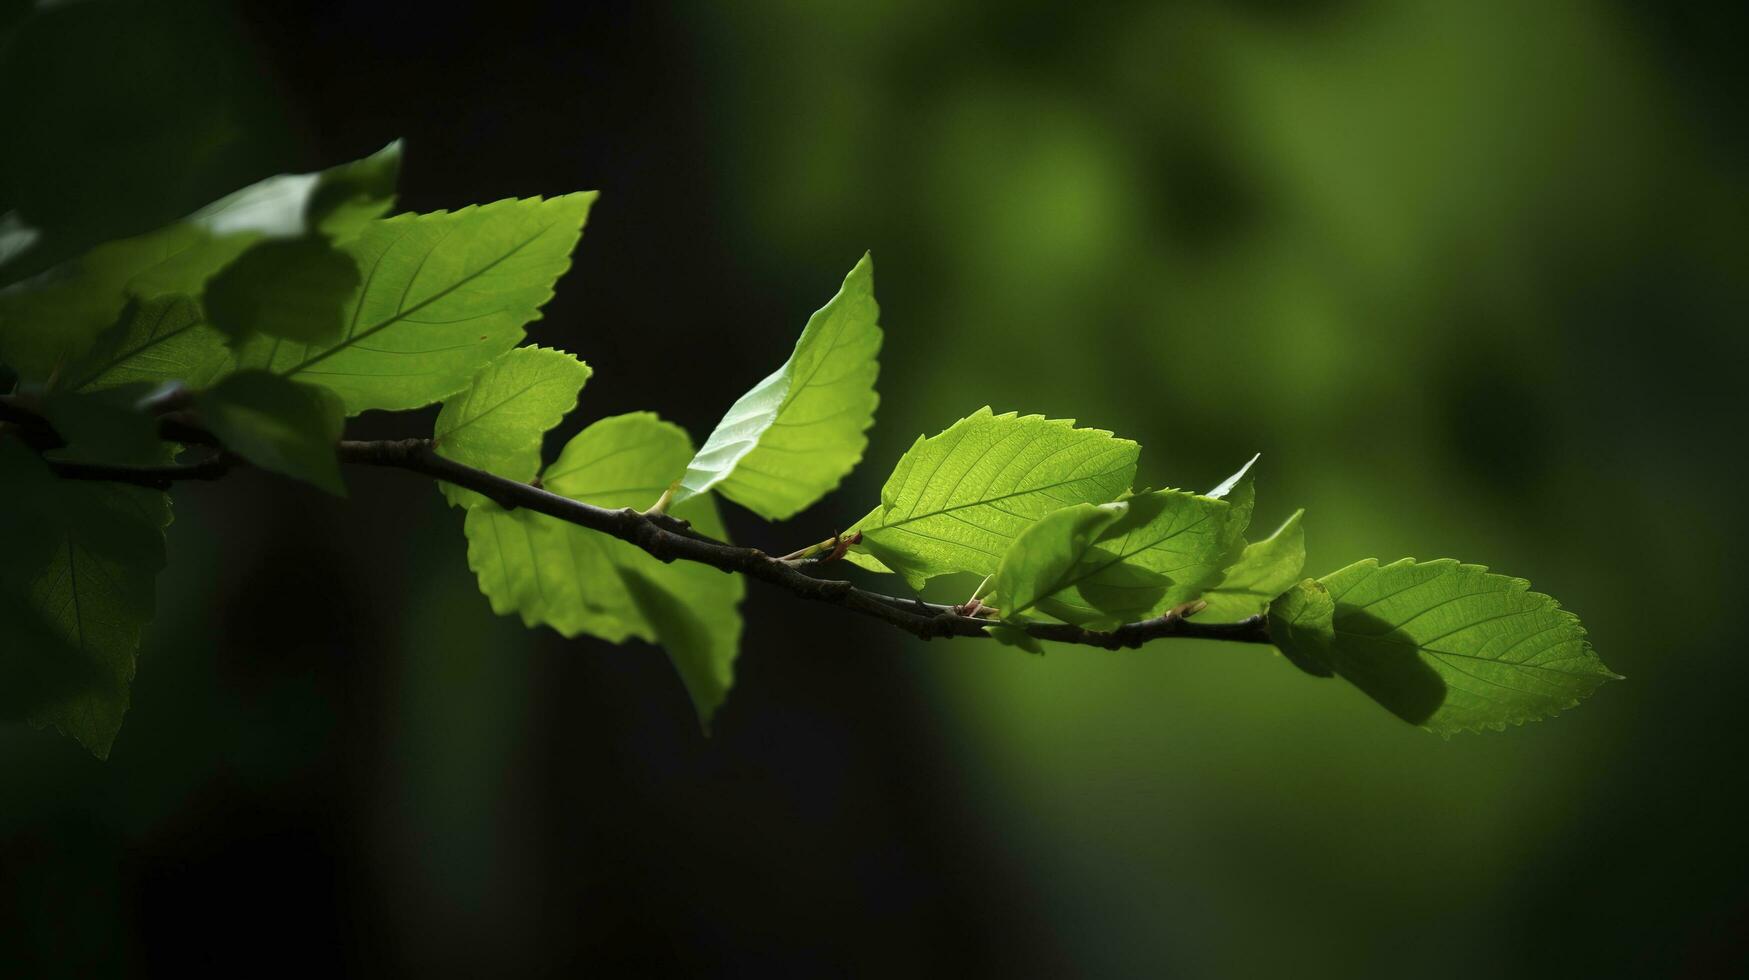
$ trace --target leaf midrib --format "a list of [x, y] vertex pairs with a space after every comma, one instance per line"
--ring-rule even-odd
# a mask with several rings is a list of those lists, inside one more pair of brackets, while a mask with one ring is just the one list
[[866, 532], [890, 528], [898, 528], [913, 522], [973, 507], [986, 506], [1014, 497], [1037, 493], [1089, 479], [1093, 479], [1120, 471], [1124, 467], [1120, 466], [1048, 484], [1041, 485], [996, 496], [936, 510], [921, 514], [914, 514], [898, 521], [862, 529]]
[[[353, 344], [403, 320], [412, 314], [440, 300], [462, 286], [475, 280], [511, 257], [528, 245], [544, 236], [558, 222], [553, 222], [543, 226], [535, 233], [517, 244], [504, 254], [462, 277], [443, 289], [410, 307], [398, 308], [396, 313], [377, 324], [351, 335], [323, 352], [279, 373], [286, 377], [298, 373], [344, 350], [350, 349]], [[415, 280], [424, 263], [447, 240], [447, 236], [427, 251], [414, 275]], [[361, 308], [366, 295], [361, 288], [358, 301]], [[411, 288], [414, 279], [409, 279], [408, 292]]]

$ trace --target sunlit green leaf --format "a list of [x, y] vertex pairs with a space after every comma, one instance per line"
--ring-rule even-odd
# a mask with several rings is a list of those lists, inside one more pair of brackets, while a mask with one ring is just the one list
[[317, 174], [276, 177], [237, 192], [180, 221], [145, 234], [100, 245], [81, 256], [0, 290], [0, 359], [27, 380], [46, 381], [61, 367], [85, 355], [98, 335], [115, 323], [130, 299], [149, 300], [173, 294], [200, 296], [208, 279], [261, 239], [300, 236], [317, 229], [353, 233], [364, 215], [389, 208], [399, 148], [394, 144], [374, 157]]
[[88, 392], [141, 382], [158, 383], [178, 380], [200, 385], [226, 355], [225, 337], [206, 323], [199, 303], [187, 295], [171, 295], [129, 303], [112, 326], [101, 333], [89, 352], [66, 371], [67, 387]]
[[1241, 468], [1207, 493], [1206, 496], [1216, 499], [1226, 499], [1251, 492], [1244, 487], [1250, 475], [1250, 471], [1260, 459], [1261, 454], [1256, 454], [1241, 467]]
[[957, 572], [991, 575], [1017, 535], [1043, 515], [1067, 505], [1108, 502], [1128, 490], [1134, 477], [1139, 446], [1103, 430], [1075, 428], [1071, 420], [1049, 420], [1041, 416], [994, 415], [987, 406], [932, 438], [920, 438], [901, 459], [881, 492], [882, 503], [851, 528], [863, 533], [862, 543], [847, 556], [852, 562], [898, 572], [918, 587], [930, 577]]
[[1237, 552], [1244, 518], [1229, 501], [1176, 490], [1162, 490], [1103, 505], [1078, 505], [1051, 513], [1020, 534], [1005, 555], [992, 582], [993, 602], [1005, 620], [1023, 621], [1043, 616], [1096, 629], [1110, 629], [1124, 622], [1153, 617], [1200, 596]]
[[182, 223], [143, 236], [100, 245], [79, 258], [0, 291], [0, 360], [17, 370], [22, 379], [48, 381], [64, 365], [85, 355], [99, 334], [114, 323], [131, 298], [148, 299], [171, 294], [198, 295], [207, 278], [242, 252], [256, 236], [240, 235], [217, 238], [200, 227]]
[[1199, 597], [1209, 604], [1194, 617], [1200, 621], [1217, 622], [1236, 622], [1264, 612], [1274, 598], [1289, 590], [1301, 578], [1305, 557], [1304, 533], [1301, 521], [1304, 511], [1296, 511], [1270, 538], [1248, 544], [1237, 561]]
[[[631, 544], [523, 509], [507, 511], [486, 501], [469, 509], [466, 522], [469, 563], [497, 614], [519, 614], [527, 625], [547, 624], [568, 637], [587, 633], [615, 643], [633, 637], [664, 645], [686, 685], [702, 722], [707, 725], [730, 685], [742, 627], [738, 607], [744, 591], [742, 579], [693, 562], [661, 563]], [[542, 475], [543, 485], [554, 492], [605, 507], [644, 506], [680, 475], [694, 451], [684, 431], [645, 412], [599, 420], [574, 438]], [[675, 506], [670, 512], [706, 535], [723, 540], [726, 536], [714, 501], [706, 495]]]
[[[434, 428], [435, 451], [448, 458], [520, 482], [531, 482], [540, 471], [542, 437], [576, 405], [578, 395], [592, 370], [567, 352], [530, 346], [513, 349], [485, 366], [465, 389], [445, 401]], [[485, 500], [478, 493], [443, 482], [439, 487], [452, 505], [469, 507]]]
[[339, 241], [358, 233], [370, 220], [385, 215], [394, 204], [402, 159], [402, 144], [398, 139], [368, 157], [315, 173], [275, 176], [243, 188], [199, 210], [189, 219], [217, 235], [252, 233], [278, 238], [291, 238], [318, 233]]
[[361, 284], [358, 264], [353, 257], [317, 235], [293, 239], [266, 241], [252, 246], [208, 281], [203, 303], [210, 323], [236, 343], [258, 334], [310, 344], [329, 343], [339, 339], [348, 302]]
[[226, 377], [211, 389], [198, 393], [194, 402], [203, 422], [226, 448], [262, 468], [305, 481], [336, 495], [345, 494], [335, 447], [344, 426], [344, 414], [338, 398], [321, 387], [296, 383], [261, 371], [246, 371]]
[[458, 211], [400, 215], [371, 223], [342, 247], [357, 260], [364, 282], [346, 305], [346, 325], [338, 342], [311, 345], [258, 336], [237, 350], [236, 364], [327, 387], [341, 395], [349, 415], [372, 409], [409, 409], [428, 405], [461, 390], [482, 366], [518, 344], [566, 269], [595, 193], [577, 193], [550, 199], [508, 200]]
[[769, 519], [782, 520], [809, 506], [837, 486], [861, 458], [878, 399], [874, 389], [882, 338], [873, 291], [872, 259], [866, 254], [847, 276], [839, 292], [809, 320], [789, 360], [739, 399], [730, 409], [687, 468], [674, 499], [679, 502], [712, 489]]
[[1126, 501], [1100, 505], [1080, 504], [1053, 511], [1021, 533], [1005, 554], [991, 582], [990, 602], [998, 608], [1003, 622], [1020, 623], [1047, 617], [1096, 629], [1106, 629], [1147, 616], [1163, 599], [1172, 582], [1166, 575], [1126, 562], [1109, 547], [1119, 542], [1106, 540], [1105, 532], [1128, 515], [1132, 504]]
[[[1249, 481], [1239, 484], [1244, 491], [1224, 500], [1178, 490], [1162, 490], [1127, 498], [1128, 511], [1100, 534], [1099, 550], [1108, 553], [1100, 570], [1082, 588], [1103, 585], [1102, 578], [1118, 568], [1117, 562], [1162, 576], [1171, 583], [1152, 611], [1154, 615], [1200, 597], [1241, 552], [1244, 532], [1251, 513]], [[1115, 588], [1127, 588], [1124, 579], [1108, 583]]]
[[1528, 582], [1450, 560], [1421, 562], [1405, 559], [1384, 566], [1371, 558], [1321, 578], [1334, 604], [1329, 666], [1398, 716], [1442, 735], [1504, 727], [1547, 717], [1576, 704], [1606, 681], [1617, 677], [1597, 658], [1578, 619], [1546, 595], [1530, 591]]

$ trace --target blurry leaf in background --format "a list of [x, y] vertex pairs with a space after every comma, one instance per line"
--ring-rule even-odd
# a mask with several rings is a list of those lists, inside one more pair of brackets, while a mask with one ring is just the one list
[[68, 386], [81, 391], [101, 390], [126, 385], [184, 380], [199, 383], [206, 368], [225, 356], [225, 337], [207, 323], [199, 303], [187, 295], [167, 295], [155, 299], [131, 301], [120, 313], [115, 323], [98, 335], [89, 352], [67, 369]]
[[39, 4], [9, 40], [0, 36], [0, 131], [5, 133], [6, 152], [0, 155], [0, 213], [15, 210], [19, 221], [39, 232], [32, 246], [0, 266], [0, 284], [30, 276], [104, 241], [136, 235], [167, 222], [255, 178], [289, 155], [289, 142], [271, 81], [261, 73], [256, 57], [220, 5], [191, 0], [171, 5], [129, 0]]
[[862, 457], [878, 398], [874, 388], [882, 339], [873, 287], [872, 258], [866, 253], [845, 279], [840, 291], [810, 318], [788, 361], [733, 404], [686, 470], [674, 499], [680, 502], [713, 489], [770, 520], [783, 520], [806, 508], [836, 487]]
[[257, 334], [307, 344], [330, 343], [340, 338], [348, 302], [361, 284], [357, 261], [323, 238], [316, 236], [265, 242], [253, 246], [213, 276], [206, 285], [204, 304], [210, 324], [238, 344]]
[[[1547, 975], [1576, 970], [1703, 970], [1736, 954], [1741, 895], [1740, 790], [1716, 779], [1718, 725], [1743, 682], [1731, 543], [1744, 537], [1739, 454], [1718, 453], [1742, 428], [1733, 379], [1744, 359], [1743, 127], [1739, 4], [1695, 8], [1611, 3], [1191, 3], [1102, 6], [1087, 17], [1009, 5], [773, 5], [717, 15], [701, 29], [720, 65], [712, 106], [735, 245], [777, 276], [856, 242], [882, 252], [890, 387], [870, 455], [903, 450], [882, 440], [935, 427], [966, 398], [1096, 419], [1149, 446], [1146, 482], [1208, 485], [1235, 447], [1264, 449], [1291, 505], [1258, 514], [1270, 530], [1300, 504], [1314, 516], [1312, 573], [1366, 554], [1475, 554], [1545, 585], [1610, 640], [1611, 666], [1631, 676], [1558, 724], [1446, 743], [1403, 725], [1344, 685], [1315, 684], [1247, 651], [1194, 642], [1162, 658], [1014, 657], [991, 651], [913, 653], [980, 806], [1006, 814], [999, 838], [1082, 973], [1392, 977], [1418, 971]], [[1638, 899], [1651, 890], [1670, 900], [1651, 914]], [[1261, 916], [1276, 941], [1254, 941]]]
[[1194, 616], [1200, 621], [1217, 622], [1236, 621], [1264, 613], [1274, 598], [1284, 593], [1300, 580], [1305, 559], [1304, 531], [1301, 522], [1304, 511], [1298, 510], [1269, 538], [1246, 545], [1239, 559], [1222, 573], [1221, 577], [1200, 596], [1208, 605]]
[[[744, 592], [744, 579], [693, 562], [662, 563], [630, 543], [524, 509], [509, 510], [486, 501], [470, 508], [465, 523], [469, 561], [495, 613], [518, 613], [526, 626], [549, 625], [569, 638], [586, 633], [617, 644], [632, 636], [666, 647], [706, 728], [731, 684], [741, 631], [739, 604]], [[540, 478], [550, 492], [606, 508], [645, 507], [678, 478], [694, 451], [686, 432], [648, 413], [635, 413], [599, 420], [574, 437]], [[709, 537], [728, 539], [713, 499], [706, 495], [672, 506], [668, 512]]]
[[154, 577], [165, 563], [164, 530], [170, 522], [169, 497], [161, 492], [117, 484], [56, 480], [43, 462], [14, 440], [0, 441], [0, 480], [8, 506], [0, 509], [0, 538], [6, 541], [10, 557], [0, 574], [0, 612], [31, 617], [6, 627], [7, 641], [30, 645], [9, 651], [0, 661], [0, 668], [19, 670], [22, 676], [0, 677], [0, 686], [33, 692], [28, 704], [16, 705], [35, 725], [54, 725], [100, 758], [106, 757], [127, 709], [141, 631], [154, 614]]
[[[436, 452], [443, 457], [519, 482], [532, 482], [541, 469], [542, 437], [576, 406], [580, 391], [592, 373], [588, 365], [566, 352], [529, 345], [508, 351], [481, 369], [467, 388], [445, 401], [435, 424], [433, 443]], [[487, 500], [476, 492], [447, 483], [438, 486], [452, 506], [471, 507]]]
[[[745, 673], [767, 699], [757, 719], [730, 712], [707, 752], [667, 741], [635, 683], [649, 657], [565, 656], [582, 653], [511, 628], [482, 630], [433, 585], [461, 567], [454, 542], [426, 542], [442, 507], [389, 489], [343, 535], [255, 495], [183, 488], [206, 499], [181, 528], [127, 744], [109, 766], [67, 767], [65, 740], [6, 733], [9, 904], [0, 897], [0, 960], [22, 945], [41, 972], [98, 975], [271, 947], [318, 975], [358, 964], [359, 936], [402, 922], [401, 943], [363, 942], [365, 962], [412, 973], [536, 972], [602, 957], [715, 956], [753, 943], [771, 974], [888, 955], [967, 974], [1568, 976], [1729, 974], [1743, 958], [1742, 781], [1719, 777], [1742, 739], [1740, 371], [1744, 298], [1742, 5], [1214, 1], [1065, 8], [991, 3], [641, 6], [566, 38], [556, 17], [508, 27], [502, 9], [463, 5], [416, 18], [238, 3], [260, 44], [194, 31], [135, 57], [209, 71], [243, 61], [299, 105], [309, 160], [342, 159], [393, 131], [440, 152], [421, 170], [421, 207], [571, 183], [576, 172], [637, 202], [572, 310], [591, 311], [578, 327], [555, 308], [543, 334], [609, 364], [618, 335], [585, 324], [697, 324], [705, 368], [770, 369], [738, 339], [774, 317], [716, 330], [741, 309], [813, 309], [815, 287], [865, 244], [882, 252], [889, 394], [870, 452], [897, 459], [910, 434], [936, 431], [968, 403], [1077, 414], [1147, 443], [1154, 485], [1208, 485], [1234, 450], [1270, 452], [1285, 505], [1307, 504], [1316, 516], [1315, 551], [1334, 569], [1347, 556], [1410, 553], [1485, 555], [1583, 611], [1632, 681], [1560, 721], [1502, 737], [1430, 740], [1347, 684], [1313, 684], [1259, 647], [1192, 642], [1119, 655], [1027, 657], [982, 642], [944, 649], [861, 633], [795, 632], [754, 609]], [[691, 378], [663, 403], [702, 432], [740, 388], [702, 392], [704, 372], [660, 371], [613, 383]], [[394, 698], [426, 698], [424, 754], [376, 742], [401, 716]], [[672, 289], [678, 231], [692, 267], [735, 290]], [[266, 883], [299, 913], [289, 918], [226, 899]], [[265, 161], [135, 231], [287, 166]], [[886, 473], [864, 466], [844, 487], [872, 500]], [[381, 641], [402, 635], [400, 675], [385, 683]], [[371, 586], [376, 602], [336, 605], [337, 582]], [[427, 795], [384, 812], [383, 795], [416, 780]], [[283, 549], [323, 555], [321, 575], [289, 568]], [[597, 391], [610, 411], [642, 407], [649, 398]], [[202, 95], [230, 98], [241, 87], [220, 71]], [[570, 903], [607, 914], [577, 930]]]
[[1620, 679], [1597, 658], [1577, 617], [1546, 595], [1529, 591], [1529, 583], [1449, 559], [1421, 562], [1405, 559], [1382, 566], [1371, 558], [1321, 578], [1335, 606], [1328, 660], [1333, 669], [1400, 717], [1445, 736], [1466, 731], [1500, 730], [1553, 715], [1576, 705], [1607, 680]]
[[336, 395], [321, 387], [297, 383], [265, 372], [246, 371], [228, 376], [212, 388], [195, 394], [195, 406], [204, 424], [226, 448], [259, 467], [310, 483], [339, 497], [346, 494], [335, 449], [344, 427], [344, 409]]
[[516, 345], [552, 295], [554, 284], [567, 269], [596, 193], [580, 192], [549, 199], [529, 198], [425, 214], [405, 214], [371, 223], [341, 247], [356, 259], [365, 280], [346, 305], [344, 335], [333, 343], [299, 344], [257, 337], [237, 350], [235, 363], [322, 385], [341, 395], [350, 416], [371, 409], [399, 410], [423, 407], [461, 390], [483, 365]]
[[[144, 234], [99, 244], [83, 255], [0, 289], [0, 359], [30, 380], [46, 380], [69, 361], [86, 356], [99, 334], [124, 315], [129, 301], [150, 301], [171, 295], [201, 296], [209, 280], [259, 241], [307, 235], [312, 223], [335, 223], [350, 235], [364, 220], [363, 215], [386, 209], [392, 202], [392, 181], [398, 170], [398, 143], [370, 158], [314, 174], [275, 177], [238, 191], [183, 219]], [[337, 313], [321, 314], [348, 298], [358, 273], [336, 269], [336, 257], [314, 243], [276, 246], [248, 262], [223, 291], [220, 302], [234, 331], [246, 326], [234, 321], [271, 314], [270, 327], [304, 333], [338, 332]], [[273, 307], [288, 300], [288, 290], [274, 288], [271, 276], [278, 266], [272, 256], [289, 248], [292, 274], [311, 278], [327, 290], [314, 321], [280, 315]]]
[[862, 543], [845, 555], [848, 560], [875, 570], [899, 572], [916, 588], [932, 577], [959, 572], [991, 575], [1014, 538], [1035, 520], [1060, 507], [1078, 503], [1104, 503], [1131, 489], [1140, 446], [1104, 430], [1075, 428], [1072, 420], [1051, 420], [1040, 416], [994, 415], [987, 406], [933, 437], [919, 437], [896, 465], [881, 492], [881, 504], [849, 529], [862, 532]]

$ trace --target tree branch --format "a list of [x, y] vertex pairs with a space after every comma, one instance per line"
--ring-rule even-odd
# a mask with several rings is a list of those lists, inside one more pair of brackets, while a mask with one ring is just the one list
[[[458, 463], [436, 453], [429, 439], [339, 442], [338, 458], [348, 464], [405, 470], [472, 490], [507, 508], [523, 508], [630, 542], [663, 562], [691, 561], [766, 582], [802, 598], [832, 604], [891, 625], [926, 640], [938, 637], [988, 638], [988, 620], [959, 615], [955, 607], [873, 592], [842, 580], [816, 578], [806, 572], [825, 563], [814, 561], [790, 561], [700, 535], [684, 521], [666, 515], [600, 507]], [[1198, 638], [1262, 644], [1271, 643], [1265, 616], [1254, 616], [1237, 623], [1200, 623], [1174, 613], [1126, 624], [1109, 631], [1094, 631], [1067, 624], [1026, 624], [1021, 627], [1034, 638], [1113, 650], [1136, 647], [1159, 638]], [[62, 478], [121, 482], [162, 489], [179, 480], [218, 480], [241, 462], [222, 452], [195, 463], [160, 466], [127, 466], [51, 459], [52, 470]], [[32, 445], [60, 444], [49, 423], [13, 396], [0, 396], [0, 420], [38, 434]], [[212, 444], [214, 438], [178, 412], [161, 418], [161, 433], [176, 441]]]

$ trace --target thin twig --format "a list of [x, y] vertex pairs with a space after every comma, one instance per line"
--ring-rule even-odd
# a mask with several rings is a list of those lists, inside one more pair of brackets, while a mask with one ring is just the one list
[[[630, 542], [662, 562], [691, 561], [765, 582], [805, 599], [828, 603], [891, 625], [923, 639], [942, 637], [988, 638], [989, 621], [962, 615], [957, 607], [877, 593], [842, 580], [814, 578], [802, 569], [818, 563], [796, 563], [700, 535], [686, 522], [665, 514], [599, 507], [456, 462], [438, 454], [428, 439], [341, 441], [336, 450], [344, 463], [409, 471], [478, 492], [502, 507], [525, 509]], [[1271, 643], [1266, 618], [1257, 615], [1236, 623], [1199, 623], [1174, 612], [1100, 632], [1066, 624], [1026, 624], [1021, 628], [1038, 639], [1114, 650], [1135, 647], [1159, 638], [1195, 638], [1259, 644]], [[179, 480], [217, 480], [239, 464], [224, 453], [196, 463], [161, 466], [125, 466], [58, 460], [50, 462], [55, 473], [62, 478], [100, 480], [163, 488]], [[180, 411], [160, 419], [161, 434], [176, 441], [214, 443], [213, 437]], [[0, 396], [0, 419], [26, 429], [53, 431], [46, 421], [11, 396]]]

